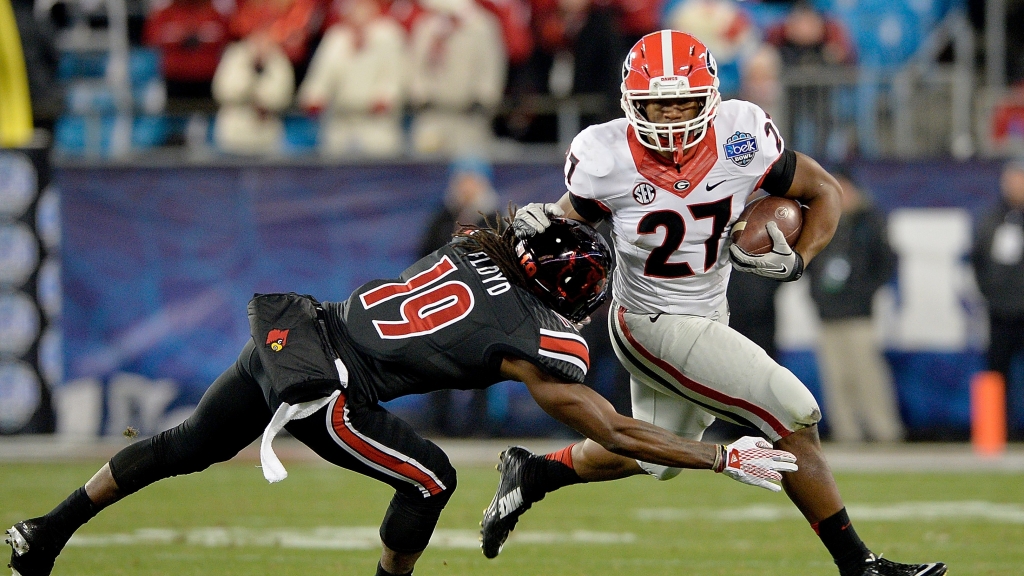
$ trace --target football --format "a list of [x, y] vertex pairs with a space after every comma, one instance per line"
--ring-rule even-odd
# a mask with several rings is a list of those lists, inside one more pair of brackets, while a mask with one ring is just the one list
[[799, 203], [790, 199], [773, 196], [763, 196], [747, 204], [737, 221], [733, 226], [731, 234], [734, 243], [748, 253], [756, 255], [768, 253], [772, 250], [773, 242], [766, 229], [768, 221], [774, 221], [785, 236], [788, 243], [793, 246], [799, 238], [802, 228], [802, 210]]

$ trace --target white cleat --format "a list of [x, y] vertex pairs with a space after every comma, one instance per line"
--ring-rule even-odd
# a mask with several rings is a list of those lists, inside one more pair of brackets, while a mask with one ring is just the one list
[[5, 542], [12, 547], [13, 551], [17, 556], [21, 556], [25, 554], [29, 551], [29, 545], [25, 538], [15, 526], [6, 531], [7, 537]]

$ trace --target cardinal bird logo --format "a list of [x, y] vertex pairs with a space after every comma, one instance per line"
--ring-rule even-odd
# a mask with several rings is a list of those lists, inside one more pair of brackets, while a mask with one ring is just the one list
[[284, 348], [286, 344], [289, 330], [271, 329], [267, 338], [266, 344], [270, 346], [273, 351], [278, 352]]

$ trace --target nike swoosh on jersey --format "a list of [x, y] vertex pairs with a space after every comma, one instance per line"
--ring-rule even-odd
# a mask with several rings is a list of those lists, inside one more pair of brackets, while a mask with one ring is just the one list
[[727, 179], [719, 182], [713, 185], [709, 183], [706, 184], [706, 190], [710, 191], [727, 181]]

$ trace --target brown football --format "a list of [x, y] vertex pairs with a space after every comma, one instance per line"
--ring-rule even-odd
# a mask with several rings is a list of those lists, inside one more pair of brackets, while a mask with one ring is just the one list
[[774, 221], [785, 236], [788, 243], [793, 246], [799, 238], [802, 228], [802, 211], [799, 203], [790, 199], [773, 196], [763, 196], [747, 204], [731, 231], [733, 242], [750, 254], [764, 254], [771, 251], [773, 243], [766, 229], [768, 221]]

